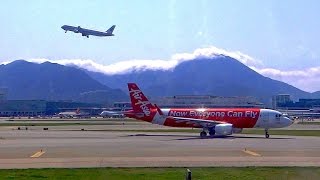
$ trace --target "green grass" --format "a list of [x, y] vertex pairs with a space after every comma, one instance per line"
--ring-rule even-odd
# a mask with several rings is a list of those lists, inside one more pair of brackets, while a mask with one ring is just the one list
[[310, 125], [320, 125], [320, 122], [319, 121], [315, 122], [311, 121], [304, 121], [302, 122], [303, 121], [299, 122], [296, 124]]
[[2, 119], [6, 121], [17, 122], [28, 122], [39, 121], [43, 122], [60, 121], [95, 121], [110, 121], [133, 122], [145, 122], [143, 121], [142, 121], [130, 118], [47, 118], [43, 119], [39, 118], [30, 118], [32, 119], [24, 118], [17, 118], [13, 119]]
[[[300, 136], [320, 136], [320, 130], [289, 130], [275, 129], [271, 129], [270, 131], [269, 129], [269, 134], [272, 135], [283, 135]], [[260, 129], [244, 129], [242, 133], [245, 134], [259, 134], [263, 135], [265, 133], [264, 130]]]
[[180, 129], [110, 129], [94, 130], [88, 130], [91, 131], [101, 131], [118, 132], [152, 132], [150, 133], [155, 132], [161, 132], [165, 133], [170, 132], [178, 132], [195, 133], [199, 133], [200, 131], [200, 129], [188, 129], [182, 128]]
[[[30, 169], [20, 170], [22, 169], [14, 170], [0, 170], [0, 179], [56, 179], [77, 180], [88, 179], [97, 180], [101, 179], [116, 180], [136, 180], [134, 179], [143, 180], [154, 180], [183, 179], [185, 178], [186, 168], [88, 168], [90, 169], [85, 168], [81, 169]], [[272, 179], [283, 180], [298, 180], [302, 179], [315, 180], [320, 178], [320, 167], [251, 167], [237, 168], [189, 168], [192, 172], [192, 180], [207, 179], [223, 179], [234, 180], [232, 179], [250, 180], [254, 179], [257, 180]]]
[[[35, 122], [37, 123], [29, 122], [21, 122], [15, 123], [16, 122], [12, 123], [0, 123], [0, 126], [63, 126], [80, 125], [122, 125], [122, 122], [117, 123], [113, 122], [73, 122], [75, 123], [69, 122], [65, 122], [57, 123], [51, 122], [53, 123], [49, 123]], [[124, 123], [127, 124], [129, 123]]]

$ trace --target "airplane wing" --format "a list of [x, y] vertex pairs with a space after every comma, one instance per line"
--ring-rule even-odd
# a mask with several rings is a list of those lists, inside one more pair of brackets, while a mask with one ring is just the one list
[[[175, 121], [180, 122], [185, 122], [189, 124], [196, 124], [202, 127], [212, 127], [218, 124], [227, 124], [224, 122], [213, 120], [198, 119], [192, 118], [179, 117], [169, 116], [168, 118], [174, 119]], [[157, 109], [158, 113], [161, 115], [163, 115], [163, 113], [159, 107], [155, 104], [154, 105]]]
[[178, 122], [186, 122], [192, 124], [196, 124], [203, 127], [210, 127], [214, 126], [218, 124], [227, 124], [224, 122], [212, 120], [197, 119], [191, 118], [178, 117], [174, 117], [170, 116], [172, 117], [168, 117], [171, 118]]

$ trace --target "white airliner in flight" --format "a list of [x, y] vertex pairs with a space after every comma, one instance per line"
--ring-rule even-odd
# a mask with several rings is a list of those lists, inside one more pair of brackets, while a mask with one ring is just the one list
[[96, 36], [104, 37], [105, 36], [114, 36], [113, 32], [115, 28], [115, 25], [111, 26], [106, 32], [104, 32], [93, 30], [82, 28], [80, 26], [76, 27], [75, 26], [63, 25], [61, 28], [66, 31], [64, 32], [67, 33], [67, 31], [71, 31], [75, 33], [81, 33], [83, 37], [84, 36], [87, 36], [85, 37], [89, 38], [89, 35]]

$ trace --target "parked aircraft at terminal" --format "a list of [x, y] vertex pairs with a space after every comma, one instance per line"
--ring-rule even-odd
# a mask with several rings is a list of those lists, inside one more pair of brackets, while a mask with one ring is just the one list
[[76, 117], [78, 118], [85, 117], [89, 116], [89, 113], [81, 112], [79, 108], [75, 111], [69, 111], [65, 112], [61, 112], [57, 115], [61, 118], [72, 118]]
[[121, 118], [125, 117], [124, 112], [128, 110], [125, 109], [113, 109], [109, 110], [105, 110], [102, 112], [101, 112], [100, 116], [105, 117], [117, 118]]
[[135, 83], [127, 83], [133, 110], [127, 111], [124, 114], [128, 117], [149, 122], [155, 124], [174, 127], [184, 127], [201, 128], [203, 129], [200, 134], [201, 137], [206, 137], [209, 131], [210, 136], [217, 135], [230, 135], [233, 133], [240, 133], [243, 128], [261, 128], [265, 129], [265, 137], [269, 138], [268, 130], [271, 128], [280, 128], [289, 126], [294, 122], [290, 118], [275, 110], [255, 108], [213, 108], [207, 109], [203, 108], [199, 109], [177, 109], [173, 108], [169, 109], [161, 109], [155, 104], [150, 103], [149, 101], [143, 93]]
[[75, 26], [63, 25], [61, 28], [66, 31], [64, 32], [67, 33], [67, 31], [71, 31], [75, 33], [81, 33], [83, 37], [84, 36], [87, 36], [85, 37], [89, 38], [89, 35], [104, 37], [105, 36], [114, 36], [113, 32], [115, 27], [115, 25], [112, 26], [105, 32], [98, 31], [89, 29], [81, 28], [80, 26], [76, 27]]

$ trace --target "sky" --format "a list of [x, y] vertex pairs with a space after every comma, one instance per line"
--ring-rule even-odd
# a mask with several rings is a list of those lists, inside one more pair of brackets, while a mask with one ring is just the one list
[[[35, 60], [33, 59], [62, 60], [92, 61], [102, 67], [137, 60], [145, 60], [141, 63], [156, 64], [159, 60], [168, 61], [172, 60], [179, 54], [192, 54], [196, 51], [213, 51], [240, 54], [246, 55], [250, 59], [254, 59], [256, 64], [245, 64], [263, 75], [283, 81], [309, 92], [320, 90], [320, 35], [320, 1], [314, 0], [270, 0], [266, 1], [256, 0], [237, 1], [231, 0], [155, 0], [151, 1], [145, 0], [126, 1], [122, 0], [115, 1], [103, 0], [57, 0], [53, 1], [45, 0], [1, 0], [0, 17], [1, 21], [0, 62], [6, 62], [18, 59]], [[115, 23], [114, 37], [93, 37], [87, 38], [71, 32], [65, 33], [60, 27], [64, 24], [105, 31]]]

